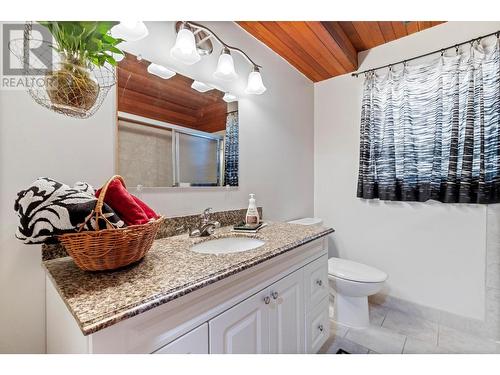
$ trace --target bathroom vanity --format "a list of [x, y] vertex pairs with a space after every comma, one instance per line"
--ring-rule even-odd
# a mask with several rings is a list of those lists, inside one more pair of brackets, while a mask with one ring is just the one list
[[[327, 253], [327, 235], [334, 230], [318, 226], [306, 226], [284, 223], [271, 223], [254, 236], [230, 233], [229, 227], [218, 229], [215, 235], [204, 239], [193, 239], [183, 235], [156, 240], [151, 250], [139, 264], [118, 271], [93, 273], [79, 270], [68, 256], [44, 262], [47, 274], [47, 352], [52, 353], [316, 353], [329, 336]], [[193, 247], [200, 243], [235, 236], [252, 238], [264, 244], [252, 250], [214, 254], [194, 252]]]

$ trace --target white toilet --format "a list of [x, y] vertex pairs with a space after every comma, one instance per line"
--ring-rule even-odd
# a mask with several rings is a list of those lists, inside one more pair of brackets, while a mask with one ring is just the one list
[[386, 273], [375, 268], [359, 263], [348, 260], [333, 257], [328, 260], [328, 271], [330, 284], [334, 291], [334, 299], [335, 303], [334, 312], [334, 319], [339, 323], [346, 326], [358, 328], [363, 328], [369, 326], [368, 296], [375, 294], [381, 290], [388, 276]]
[[[328, 271], [330, 284], [334, 298], [335, 303], [334, 310], [334, 319], [339, 323], [346, 326], [358, 328], [363, 328], [369, 326], [368, 296], [375, 294], [381, 290], [388, 276], [386, 273], [375, 268], [359, 263], [348, 260], [333, 257], [328, 260]], [[298, 220], [290, 221], [289, 223], [305, 225], [321, 225], [323, 221], [319, 218], [303, 218]]]
[[323, 223], [322, 219], [318, 218], [301, 218], [296, 220], [290, 221], [288, 223], [304, 225], [320, 225]]

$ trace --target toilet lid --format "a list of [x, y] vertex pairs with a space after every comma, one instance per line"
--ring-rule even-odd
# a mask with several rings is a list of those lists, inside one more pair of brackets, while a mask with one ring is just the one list
[[370, 266], [352, 261], [333, 257], [328, 260], [328, 271], [329, 275], [352, 281], [363, 282], [384, 282], [387, 278], [387, 274], [384, 272]]
[[302, 219], [293, 220], [288, 222], [294, 224], [307, 225], [313, 225], [322, 224], [323, 222], [321, 218], [300, 218]]

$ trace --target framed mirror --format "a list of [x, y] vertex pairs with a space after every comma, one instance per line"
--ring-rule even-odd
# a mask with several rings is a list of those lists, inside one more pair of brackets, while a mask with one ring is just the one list
[[239, 133], [238, 114], [238, 103], [224, 96], [224, 92], [185, 76], [160, 68], [156, 68], [148, 61], [127, 53], [124, 59], [119, 62], [117, 70], [117, 173], [123, 176], [128, 186], [161, 187], [218, 186], [238, 186]]

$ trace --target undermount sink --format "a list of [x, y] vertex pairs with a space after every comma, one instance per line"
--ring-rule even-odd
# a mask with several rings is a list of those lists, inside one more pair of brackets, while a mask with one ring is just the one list
[[265, 242], [259, 239], [248, 237], [239, 236], [235, 237], [227, 237], [209, 240], [201, 242], [191, 247], [191, 250], [198, 253], [209, 254], [227, 254], [246, 251], [255, 249], [265, 244]]

